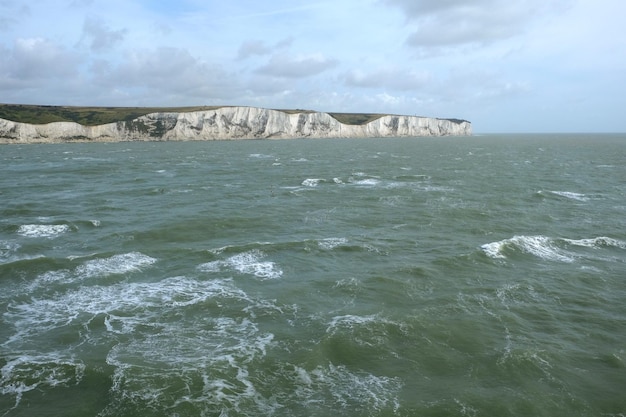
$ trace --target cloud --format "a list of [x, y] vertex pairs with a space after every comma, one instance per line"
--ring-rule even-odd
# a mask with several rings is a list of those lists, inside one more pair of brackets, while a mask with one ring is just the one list
[[16, 39], [12, 49], [7, 48], [3, 53], [3, 59], [0, 65], [0, 77], [3, 85], [18, 84], [31, 84], [69, 77], [76, 75], [80, 57], [64, 48], [46, 39], [40, 38]]
[[276, 52], [278, 50], [286, 48], [290, 46], [293, 42], [293, 38], [287, 38], [278, 42], [273, 46], [267, 45], [264, 41], [258, 40], [250, 40], [242, 43], [240, 47], [237, 55], [237, 59], [241, 60], [249, 58], [253, 56], [260, 56], [269, 55]]
[[331, 68], [335, 67], [338, 63], [336, 59], [327, 58], [320, 54], [294, 57], [284, 54], [276, 54], [272, 56], [267, 64], [257, 69], [257, 73], [264, 75], [275, 77], [290, 78], [303, 78], [317, 75]]
[[0, 31], [8, 30], [11, 26], [15, 25], [17, 22], [15, 19], [7, 17], [2, 16], [1, 18], [0, 16]]
[[95, 73], [95, 82], [105, 88], [131, 92], [142, 98], [149, 97], [152, 101], [161, 103], [168, 102], [180, 102], [184, 100], [195, 103], [200, 99], [204, 100], [215, 99], [225, 99], [240, 93], [236, 77], [222, 69], [221, 66], [203, 61], [195, 57], [186, 49], [170, 47], [160, 47], [152, 50], [140, 50], [128, 52], [120, 64], [103, 63], [99, 64], [99, 73]]
[[102, 20], [97, 18], [86, 18], [83, 25], [83, 38], [88, 40], [91, 50], [95, 52], [101, 52], [112, 48], [123, 40], [127, 32], [125, 29], [115, 30], [109, 29]]
[[551, 2], [544, 2], [536, 0], [521, 0], [513, 2], [506, 0], [474, 0], [470, 2], [463, 0], [426, 0], [422, 1], [408, 0], [383, 0], [387, 4], [399, 8], [406, 14], [407, 21], [416, 28], [407, 38], [407, 44], [414, 47], [423, 48], [433, 47], [437, 48], [473, 44], [487, 44], [510, 38], [524, 33], [539, 17], [557, 11], [570, 4], [572, 0], [555, 0]]
[[26, 5], [19, 2], [7, 0], [2, 0], [0, 3], [0, 32], [9, 30], [17, 26], [21, 18], [31, 15], [31, 9]]
[[252, 56], [257, 55], [266, 55], [271, 54], [272, 48], [266, 45], [263, 41], [256, 40], [254, 41], [247, 41], [243, 43], [240, 47], [237, 55], [238, 59], [246, 59]]
[[383, 68], [370, 72], [364, 72], [360, 70], [353, 70], [348, 72], [344, 77], [346, 85], [351, 87], [374, 88], [380, 88], [403, 91], [422, 89], [432, 81], [432, 75], [427, 71], [423, 71], [405, 70], [397, 68]]

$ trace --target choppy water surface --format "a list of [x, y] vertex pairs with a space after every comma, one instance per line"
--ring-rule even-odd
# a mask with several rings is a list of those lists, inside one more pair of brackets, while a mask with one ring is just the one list
[[625, 135], [495, 136], [464, 138], [87, 144], [0, 146], [0, 415], [11, 416], [570, 416], [616, 416], [626, 414], [626, 140]]

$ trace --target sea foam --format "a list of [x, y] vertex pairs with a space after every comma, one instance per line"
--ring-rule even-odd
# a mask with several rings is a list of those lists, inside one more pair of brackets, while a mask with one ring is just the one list
[[70, 227], [65, 224], [56, 225], [36, 224], [26, 224], [20, 226], [17, 231], [18, 234], [25, 237], [34, 238], [41, 237], [50, 238], [54, 238], [69, 231]]
[[586, 195], [579, 193], [572, 192], [566, 191], [549, 191], [550, 193], [567, 198], [579, 201], [588, 201], [589, 199]]
[[482, 245], [481, 248], [486, 255], [494, 259], [503, 259], [507, 258], [507, 254], [517, 250], [546, 260], [570, 263], [584, 256], [572, 246], [595, 249], [608, 248], [612, 247], [622, 249], [626, 249], [626, 242], [607, 237], [601, 237], [582, 239], [551, 238], [546, 236], [539, 235], [537, 236], [515, 236], [511, 238], [493, 242]]
[[81, 265], [76, 269], [76, 273], [81, 276], [88, 278], [98, 276], [103, 276], [115, 274], [121, 274], [139, 270], [143, 267], [154, 264], [157, 260], [151, 257], [138, 252], [131, 252], [112, 256], [113, 257], [98, 259], [88, 261]]
[[496, 259], [502, 259], [507, 258], [506, 254], [508, 250], [519, 250], [546, 260], [565, 262], [569, 263], [574, 261], [575, 258], [555, 245], [555, 240], [545, 236], [515, 236], [511, 238], [485, 244], [480, 247], [487, 256]]
[[224, 260], [214, 261], [199, 265], [198, 269], [207, 272], [219, 272], [225, 269], [232, 269], [240, 273], [252, 275], [264, 279], [276, 279], [282, 277], [283, 271], [274, 262], [261, 260], [266, 256], [261, 250], [252, 250], [250, 251], [241, 253], [230, 257]]

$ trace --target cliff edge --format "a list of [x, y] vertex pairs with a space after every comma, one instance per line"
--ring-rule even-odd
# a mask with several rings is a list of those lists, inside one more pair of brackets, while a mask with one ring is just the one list
[[73, 142], [154, 141], [212, 140], [313, 138], [353, 138], [439, 136], [468, 136], [472, 134], [471, 122], [454, 119], [442, 119], [412, 116], [384, 115], [367, 123], [355, 125], [342, 123], [327, 113], [314, 112], [289, 113], [284, 111], [250, 107], [223, 107], [211, 110], [186, 112], [156, 112], [130, 120], [91, 126], [87, 126], [72, 122], [56, 122], [45, 124], [33, 124], [16, 122], [0, 118], [0, 143], [50, 143]]

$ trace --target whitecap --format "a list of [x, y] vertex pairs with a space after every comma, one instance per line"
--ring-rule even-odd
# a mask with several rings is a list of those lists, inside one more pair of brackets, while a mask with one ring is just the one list
[[351, 315], [336, 316], [332, 318], [326, 330], [327, 333], [331, 333], [335, 332], [338, 328], [343, 327], [352, 328], [356, 326], [370, 323], [375, 322], [381, 320], [379, 316], [375, 314], [371, 315], [365, 316]]
[[504, 241], [498, 241], [485, 244], [481, 245], [481, 248], [486, 255], [491, 258], [496, 259], [502, 259], [507, 258], [502, 252], [505, 245], [507, 241], [503, 240]]
[[614, 247], [622, 249], [626, 249], [626, 242], [611, 238], [607, 237], [597, 237], [595, 238], [574, 240], [570, 239], [562, 239], [566, 242], [572, 245], [593, 248], [610, 247]]
[[319, 185], [319, 183], [324, 181], [323, 179], [315, 178], [308, 178], [304, 180], [303, 180], [301, 184], [302, 185], [308, 187], [315, 187]]
[[26, 224], [20, 226], [17, 231], [18, 234], [25, 237], [34, 238], [39, 237], [54, 238], [69, 231], [70, 227], [65, 224], [56, 225], [36, 224]]
[[318, 246], [323, 249], [327, 250], [331, 250], [339, 246], [340, 246], [344, 245], [348, 243], [348, 239], [344, 238], [327, 238], [318, 241]]
[[367, 186], [374, 186], [379, 184], [380, 182], [379, 180], [372, 178], [368, 178], [368, 179], [359, 180], [352, 182], [356, 185]]
[[221, 272], [224, 268], [233, 269], [243, 274], [247, 274], [255, 276], [259, 278], [268, 279], [276, 279], [282, 277], [283, 271], [274, 262], [261, 260], [265, 257], [265, 254], [259, 250], [253, 250], [235, 255], [223, 260], [214, 261], [199, 265], [198, 268], [205, 272]]
[[480, 247], [486, 255], [495, 259], [501, 259], [506, 258], [505, 252], [507, 248], [513, 248], [546, 260], [557, 261], [570, 263], [574, 261], [574, 257], [570, 254], [558, 248], [555, 244], [555, 240], [545, 236], [515, 236], [512, 238], [485, 244]]
[[571, 199], [579, 201], [587, 201], [590, 199], [586, 195], [579, 193], [564, 191], [548, 191], [552, 194]]
[[157, 260], [151, 257], [138, 252], [130, 252], [130, 253], [115, 255], [111, 257], [92, 260], [86, 262], [76, 268], [76, 274], [86, 278], [116, 274], [121, 274], [139, 270], [143, 267], [154, 264]]

